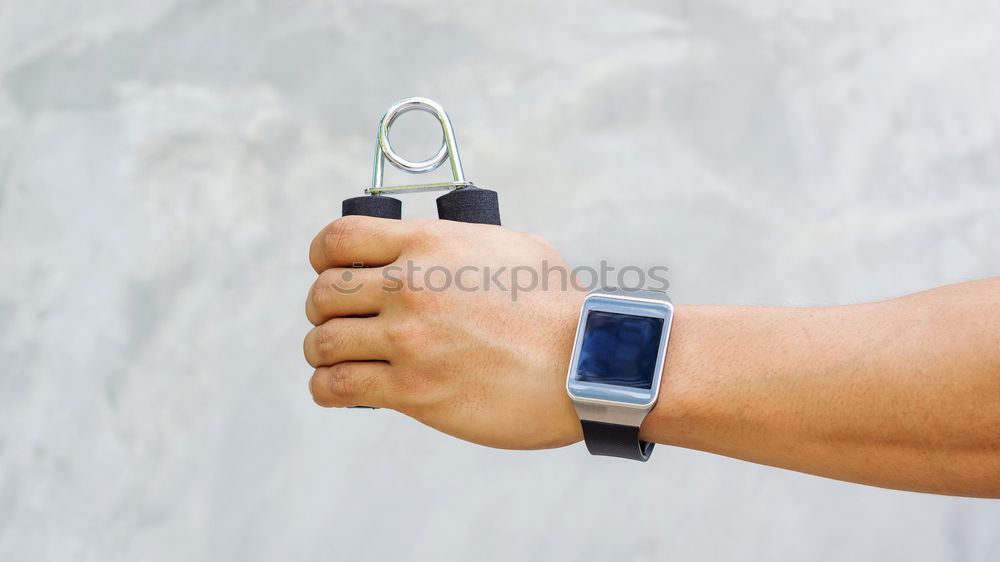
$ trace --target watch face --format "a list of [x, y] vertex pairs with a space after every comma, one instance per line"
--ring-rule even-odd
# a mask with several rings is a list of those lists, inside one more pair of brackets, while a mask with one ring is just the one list
[[651, 406], [657, 399], [674, 307], [666, 300], [629, 295], [614, 295], [602, 293], [588, 296], [583, 305], [567, 379], [567, 390], [573, 400], [586, 400], [609, 404], [620, 404], [643, 408]]
[[643, 389], [650, 389], [656, 374], [657, 359], [665, 318], [642, 316], [595, 310], [591, 310], [587, 315], [576, 372], [576, 381], [589, 382]]

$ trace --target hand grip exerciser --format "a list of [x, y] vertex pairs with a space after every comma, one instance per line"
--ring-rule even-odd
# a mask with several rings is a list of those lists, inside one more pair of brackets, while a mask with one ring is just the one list
[[[402, 201], [389, 196], [393, 194], [432, 191], [450, 191], [436, 199], [439, 219], [473, 223], [500, 225], [498, 198], [495, 191], [479, 188], [465, 179], [453, 126], [447, 114], [441, 105], [427, 98], [411, 97], [395, 102], [380, 119], [377, 134], [371, 187], [364, 190], [366, 195], [343, 200], [342, 215], [363, 215], [386, 218], [401, 219]], [[443, 136], [441, 148], [431, 158], [418, 162], [407, 160], [394, 151], [388, 137], [389, 129], [399, 116], [411, 110], [425, 111], [436, 117], [441, 126]], [[387, 158], [398, 169], [411, 173], [421, 173], [436, 170], [446, 159], [450, 164], [454, 181], [448, 182], [417, 184], [397, 186], [383, 186], [384, 163]]]
[[[498, 198], [495, 191], [478, 188], [465, 179], [453, 126], [447, 114], [441, 105], [427, 98], [414, 97], [401, 100], [392, 105], [380, 120], [377, 134], [371, 187], [364, 190], [366, 195], [343, 200], [342, 215], [362, 215], [385, 218], [401, 219], [402, 201], [384, 194], [436, 191], [451, 191], [436, 200], [439, 219], [463, 222], [500, 225]], [[412, 110], [420, 110], [433, 114], [440, 123], [443, 137], [441, 147], [435, 155], [425, 161], [413, 162], [402, 157], [393, 149], [388, 137], [389, 128], [401, 114]], [[453, 182], [415, 184], [389, 187], [383, 186], [384, 163], [387, 158], [398, 169], [411, 173], [422, 173], [436, 170], [446, 159], [450, 162], [453, 178]], [[353, 406], [357, 408], [374, 408], [367, 406]]]

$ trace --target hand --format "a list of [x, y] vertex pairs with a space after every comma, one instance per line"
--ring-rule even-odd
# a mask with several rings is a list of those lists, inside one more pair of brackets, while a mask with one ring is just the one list
[[315, 326], [304, 339], [306, 360], [316, 369], [309, 384], [314, 400], [322, 406], [366, 405], [394, 409], [453, 436], [492, 447], [516, 449], [552, 448], [571, 444], [583, 438], [580, 424], [564, 387], [579, 311], [587, 288], [574, 286], [572, 273], [556, 249], [538, 236], [495, 226], [442, 221], [401, 221], [349, 215], [335, 221], [318, 234], [310, 247], [310, 261], [319, 275], [308, 295], [305, 314]]

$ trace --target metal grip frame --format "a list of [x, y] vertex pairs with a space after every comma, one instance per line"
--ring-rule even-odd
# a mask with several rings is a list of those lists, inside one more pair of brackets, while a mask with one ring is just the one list
[[[439, 219], [463, 222], [500, 225], [499, 205], [496, 192], [479, 188], [466, 179], [459, 152], [454, 128], [448, 114], [440, 104], [427, 98], [412, 97], [400, 100], [391, 105], [379, 122], [376, 138], [371, 186], [363, 191], [369, 197], [355, 197], [344, 201], [343, 214], [365, 215], [386, 218], [402, 218], [400, 200], [385, 196], [401, 193], [436, 191], [450, 191], [437, 199]], [[419, 161], [412, 161], [403, 157], [395, 151], [389, 139], [389, 132], [393, 124], [402, 114], [415, 110], [424, 111], [434, 116], [440, 125], [442, 133], [442, 144], [434, 155], [427, 159]], [[453, 181], [392, 186], [384, 186], [385, 161], [389, 162], [399, 169], [409, 173], [422, 173], [435, 170], [447, 160], [450, 164]]]
[[[371, 187], [365, 189], [365, 193], [371, 195], [398, 193], [448, 190], [473, 186], [471, 182], [466, 181], [460, 157], [453, 125], [444, 108], [436, 102], [427, 98], [411, 97], [396, 102], [385, 112], [378, 125]], [[442, 129], [442, 145], [434, 156], [422, 161], [414, 162], [403, 157], [394, 150], [389, 139], [389, 130], [398, 117], [405, 113], [414, 110], [419, 110], [432, 114], [439, 122]], [[436, 170], [447, 159], [450, 164], [453, 178], [452, 182], [429, 183], [387, 187], [383, 185], [384, 165], [387, 159], [398, 169], [411, 173], [421, 173]]]

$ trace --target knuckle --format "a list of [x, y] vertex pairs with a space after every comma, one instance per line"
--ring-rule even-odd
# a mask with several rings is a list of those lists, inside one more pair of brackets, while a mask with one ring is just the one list
[[337, 396], [344, 398], [349, 398], [355, 390], [355, 386], [350, 375], [352, 370], [350, 364], [338, 364], [328, 368], [328, 388], [331, 394]]
[[425, 271], [418, 279], [414, 279], [412, 285], [405, 286], [396, 296], [400, 306], [408, 313], [426, 313], [437, 310], [446, 305], [441, 302], [445, 299], [452, 282], [439, 276], [431, 276]]
[[335, 280], [335, 276], [336, 270], [332, 269], [328, 269], [320, 274], [313, 286], [311, 297], [312, 304], [315, 310], [322, 312], [326, 307], [330, 299], [332, 290], [331, 287]]
[[340, 364], [332, 366], [320, 368], [315, 371], [310, 382], [310, 388], [314, 401], [318, 404], [325, 407], [340, 407], [351, 405], [352, 398], [355, 394], [355, 386], [350, 375], [351, 366], [347, 364]]
[[422, 324], [412, 321], [398, 321], [390, 324], [386, 330], [386, 337], [389, 343], [393, 348], [405, 352], [416, 349], [426, 342], [426, 331]]
[[324, 248], [328, 257], [337, 257], [344, 246], [346, 240], [358, 229], [358, 219], [354, 216], [346, 216], [337, 219], [329, 226], [324, 236]]
[[337, 341], [337, 336], [329, 326], [322, 325], [316, 329], [314, 338], [317, 349], [324, 351], [336, 345]]
[[329, 350], [334, 344], [334, 337], [330, 330], [326, 329], [321, 325], [311, 330], [307, 335], [304, 344], [304, 349], [306, 360], [312, 367], [316, 368], [321, 367], [328, 356], [330, 355]]

